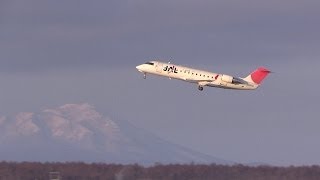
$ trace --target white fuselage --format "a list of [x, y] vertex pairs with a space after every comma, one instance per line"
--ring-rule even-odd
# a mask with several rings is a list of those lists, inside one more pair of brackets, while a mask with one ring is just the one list
[[157, 61], [151, 61], [140, 65], [136, 67], [139, 71], [145, 74], [147, 73], [166, 77], [185, 81], [198, 84], [199, 88], [205, 86], [215, 87], [228, 89], [232, 89], [247, 90], [256, 89], [259, 85], [252, 83], [248, 82], [241, 78], [237, 78], [227, 75], [214, 73], [206, 71], [191, 68], [173, 64], [169, 63], [165, 63]]

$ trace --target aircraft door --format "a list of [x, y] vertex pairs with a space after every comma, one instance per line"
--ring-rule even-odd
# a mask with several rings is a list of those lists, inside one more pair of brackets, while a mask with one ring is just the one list
[[155, 65], [156, 67], [156, 71], [159, 73], [161, 73], [163, 68], [162, 63], [157, 62]]

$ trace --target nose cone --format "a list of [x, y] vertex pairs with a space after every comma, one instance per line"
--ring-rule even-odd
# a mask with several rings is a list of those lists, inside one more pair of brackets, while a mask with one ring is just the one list
[[138, 65], [137, 67], [136, 65], [136, 69], [141, 72], [142, 72], [142, 65]]

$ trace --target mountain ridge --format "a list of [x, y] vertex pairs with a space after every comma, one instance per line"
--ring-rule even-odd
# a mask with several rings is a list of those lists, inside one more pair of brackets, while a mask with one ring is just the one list
[[135, 126], [125, 120], [112, 120], [104, 116], [95, 110], [95, 107], [87, 103], [80, 104], [67, 104], [56, 108], [46, 109], [38, 113], [26, 112], [19, 113], [13, 117], [0, 116], [0, 147], [0, 160], [15, 161], [74, 161], [95, 162], [122, 163], [126, 164], [131, 163], [147, 164], [162, 163], [202, 163], [209, 164], [213, 163], [218, 164], [231, 164], [230, 162], [194, 151], [187, 148], [162, 139], [149, 132]]

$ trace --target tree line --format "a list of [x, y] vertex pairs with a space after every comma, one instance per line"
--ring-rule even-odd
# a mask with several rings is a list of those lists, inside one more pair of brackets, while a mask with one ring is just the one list
[[296, 166], [284, 167], [260, 166], [254, 167], [242, 165], [231, 165], [233, 166], [210, 164], [212, 165], [190, 164], [170, 164], [168, 165], [156, 164], [152, 166], [145, 167], [137, 164], [127, 165], [115, 164], [93, 163], [90, 164], [81, 162], [51, 163], [25, 162], [0, 162], [0, 180], [46, 180], [52, 178], [59, 178], [63, 180], [133, 180], [137, 179], [144, 180], [150, 179], [161, 180], [174, 180], [178, 179], [189, 180], [228, 180], [232, 179], [241, 180], [314, 180], [320, 180], [320, 166], [306, 166], [294, 167]]

